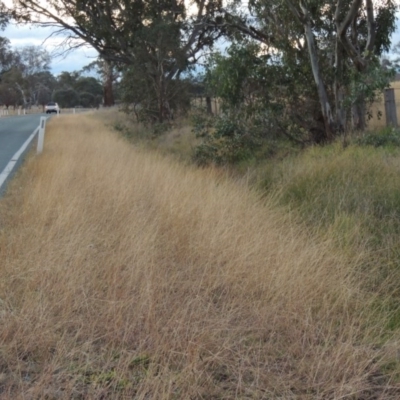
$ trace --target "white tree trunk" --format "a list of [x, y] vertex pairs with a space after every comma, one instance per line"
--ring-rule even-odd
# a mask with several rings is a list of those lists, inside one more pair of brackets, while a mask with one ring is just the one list
[[321, 106], [321, 110], [323, 115], [326, 135], [326, 139], [330, 139], [334, 136], [335, 130], [335, 122], [333, 117], [331, 108], [330, 104], [322, 77], [320, 71], [317, 52], [316, 49], [314, 34], [313, 34], [310, 23], [307, 19], [304, 23], [304, 29], [311, 65], [314, 78], [317, 88], [319, 100]]

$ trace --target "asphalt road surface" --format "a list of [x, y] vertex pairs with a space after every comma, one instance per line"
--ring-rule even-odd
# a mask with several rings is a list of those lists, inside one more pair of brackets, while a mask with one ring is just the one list
[[[15, 154], [39, 125], [41, 116], [46, 114], [34, 114], [34, 115], [3, 117], [0, 118], [0, 173], [4, 170]], [[9, 179], [19, 166], [24, 156], [22, 155], [8, 178]], [[0, 195], [5, 191], [6, 182], [0, 188]]]

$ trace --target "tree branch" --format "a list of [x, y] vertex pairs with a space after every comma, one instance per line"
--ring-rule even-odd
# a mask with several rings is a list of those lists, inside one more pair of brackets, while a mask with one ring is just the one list
[[369, 54], [372, 53], [374, 47], [376, 35], [376, 22], [375, 22], [373, 6], [372, 0], [366, 0], [367, 17], [368, 31], [368, 35], [366, 47], [366, 50]]
[[[347, 14], [345, 18], [341, 24], [338, 31], [338, 36], [342, 38], [346, 35], [348, 29], [354, 18], [356, 17], [359, 10], [362, 4], [362, 0], [353, 0], [353, 1]], [[339, 0], [338, 0], [337, 7], [342, 7], [343, 3]], [[341, 10], [339, 9], [340, 10], [335, 10], [338, 16]]]
[[[292, 0], [285, 0], [286, 3], [290, 9], [297, 20], [302, 24], [306, 23], [305, 16], [300, 13], [300, 12], [294, 5], [291, 1]], [[303, 7], [301, 3], [300, 2], [301, 7]]]

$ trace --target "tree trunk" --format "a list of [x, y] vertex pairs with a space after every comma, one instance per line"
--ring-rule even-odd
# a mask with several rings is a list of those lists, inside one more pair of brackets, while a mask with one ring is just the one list
[[104, 70], [104, 81], [103, 85], [104, 101], [104, 106], [106, 107], [110, 107], [114, 105], [115, 104], [113, 90], [113, 68], [108, 61], [104, 61], [105, 65]]
[[24, 90], [23, 89], [18, 83], [15, 83], [16, 86], [19, 91], [20, 91], [22, 98], [24, 106], [24, 109], [28, 108], [27, 107], [27, 101]]
[[317, 88], [319, 100], [324, 121], [325, 131], [325, 139], [329, 140], [333, 138], [336, 130], [335, 124], [326, 90], [321, 76], [315, 42], [314, 35], [311, 28], [310, 22], [307, 19], [304, 23], [304, 28], [310, 60], [313, 74], [314, 78]]
[[106, 107], [110, 107], [114, 105], [115, 104], [114, 99], [112, 84], [112, 82], [107, 80], [105, 83], [103, 90], [104, 96], [104, 106]]
[[163, 123], [164, 119], [164, 87], [163, 76], [160, 76], [160, 83], [158, 97], [158, 121], [159, 123]]
[[206, 110], [208, 115], [213, 115], [212, 109], [212, 105], [211, 98], [210, 96], [206, 96]]
[[343, 75], [343, 49], [339, 40], [336, 41], [335, 58], [335, 80], [334, 84], [335, 106], [336, 118], [337, 130], [341, 132], [345, 132], [346, 126], [346, 113], [345, 108], [343, 103], [344, 101]]
[[360, 131], [364, 131], [366, 127], [366, 118], [365, 101], [361, 98], [357, 103], [353, 105], [352, 110], [352, 126], [354, 130]]
[[163, 59], [159, 49], [157, 52], [157, 61], [158, 87], [157, 86], [158, 92], [158, 121], [159, 123], [163, 123], [164, 119], [164, 102], [166, 98], [166, 91], [165, 78], [163, 64]]

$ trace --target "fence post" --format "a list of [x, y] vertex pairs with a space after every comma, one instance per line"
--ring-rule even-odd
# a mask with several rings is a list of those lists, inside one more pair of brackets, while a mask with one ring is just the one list
[[37, 154], [38, 154], [42, 153], [44, 144], [45, 127], [46, 123], [46, 117], [41, 117], [40, 122], [38, 139], [37, 150]]
[[386, 125], [389, 126], [398, 127], [397, 114], [395, 96], [394, 89], [392, 88], [388, 88], [390, 89], [385, 89], [384, 94], [385, 109], [386, 117]]

